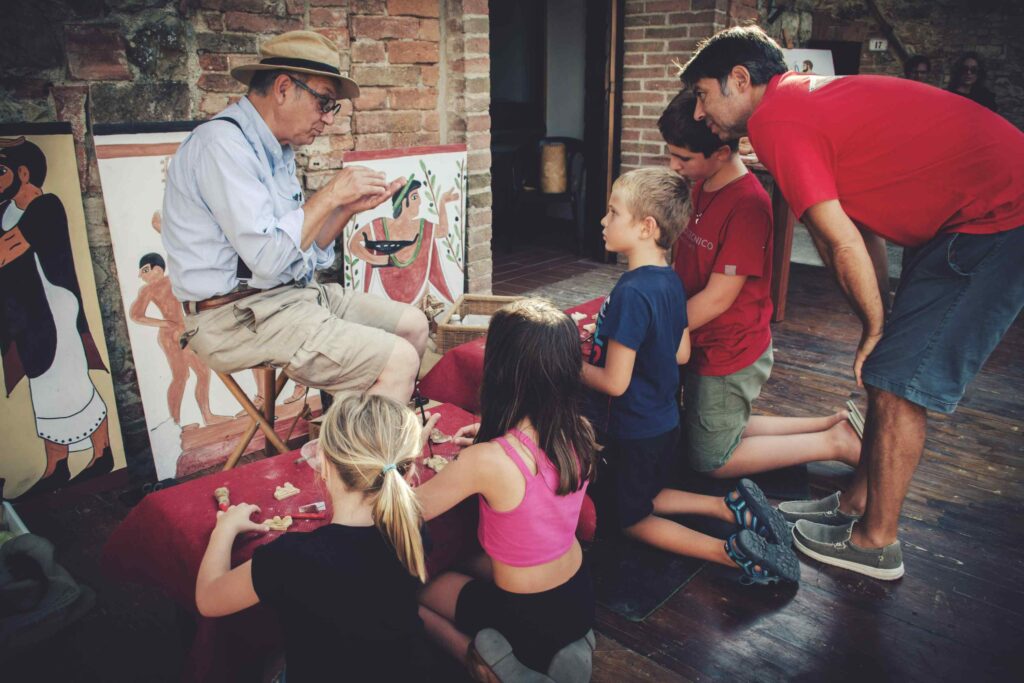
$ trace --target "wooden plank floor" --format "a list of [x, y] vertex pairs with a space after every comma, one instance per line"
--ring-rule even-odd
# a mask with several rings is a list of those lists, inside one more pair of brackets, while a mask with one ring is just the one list
[[[742, 587], [730, 569], [708, 566], [643, 624], [630, 623], [608, 610], [598, 609], [600, 638], [594, 681], [704, 680], [994, 680], [1024, 670], [1024, 485], [1024, 438], [1020, 429], [1024, 418], [1024, 323], [1017, 321], [978, 377], [953, 416], [931, 415], [925, 453], [904, 507], [900, 528], [907, 574], [899, 582], [880, 582], [805, 560], [799, 588]], [[864, 406], [864, 394], [851, 379], [850, 366], [860, 326], [822, 269], [794, 266], [787, 320], [774, 327], [776, 367], [754, 409], [763, 414], [807, 416], [831, 412], [852, 397]], [[811, 468], [815, 492], [828, 493], [847, 478], [848, 469], [837, 465]]]

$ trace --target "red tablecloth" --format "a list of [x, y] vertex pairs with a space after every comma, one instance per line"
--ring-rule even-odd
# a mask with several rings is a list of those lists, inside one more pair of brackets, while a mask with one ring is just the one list
[[[474, 413], [479, 412], [479, 389], [482, 379], [485, 338], [480, 338], [450, 349], [420, 381], [419, 388], [422, 395], [434, 400], [455, 405]], [[605, 297], [600, 297], [566, 310], [567, 313], [584, 313], [587, 317], [577, 323], [581, 330], [584, 324], [593, 323], [596, 316]]]
[[[228, 617], [213, 619], [201, 617], [195, 609], [195, 585], [198, 569], [216, 519], [215, 487], [228, 486], [232, 501], [259, 504], [263, 518], [296, 512], [300, 505], [321, 500], [331, 505], [326, 490], [317, 485], [314, 471], [304, 463], [295, 464], [298, 450], [219, 473], [213, 474], [147, 495], [115, 530], [104, 547], [101, 560], [103, 571], [111, 578], [154, 586], [167, 593], [182, 609], [196, 618], [196, 633], [183, 675], [184, 680], [229, 682], [259, 680], [263, 664], [262, 655], [280, 649], [281, 639], [279, 628], [270, 611], [259, 605]], [[478, 549], [475, 539], [477, 505], [475, 499], [469, 499], [427, 525], [433, 546], [428, 557], [428, 570], [435, 575]], [[438, 428], [449, 435], [476, 418], [456, 406], [442, 405], [431, 411], [442, 415]], [[233, 567], [250, 559], [255, 548], [278, 537], [274, 534], [240, 536], [232, 550]], [[288, 480], [302, 492], [281, 502], [273, 498], [274, 489]], [[309, 531], [327, 522], [319, 520], [296, 520], [288, 533]], [[458, 449], [452, 444], [432, 445], [434, 454], [454, 455]], [[435, 472], [423, 466], [419, 471], [421, 480], [428, 480]]]

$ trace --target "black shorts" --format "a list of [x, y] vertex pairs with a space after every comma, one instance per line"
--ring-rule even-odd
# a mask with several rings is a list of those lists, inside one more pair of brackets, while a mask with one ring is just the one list
[[594, 619], [594, 599], [592, 583], [585, 560], [577, 573], [562, 585], [540, 593], [528, 594], [511, 593], [501, 589], [489, 581], [474, 580], [465, 585], [457, 599], [455, 617], [456, 627], [465, 634], [474, 635], [484, 628], [494, 628], [508, 640], [520, 662], [536, 671], [545, 672], [554, 654], [567, 645], [583, 637], [592, 628]]
[[653, 513], [653, 499], [674, 480], [679, 460], [679, 447], [680, 429], [678, 425], [670, 431], [657, 436], [643, 439], [622, 439], [607, 437], [603, 440], [604, 448], [599, 454], [598, 475], [591, 489], [597, 512], [598, 531], [603, 536], [610, 536], [635, 524]]

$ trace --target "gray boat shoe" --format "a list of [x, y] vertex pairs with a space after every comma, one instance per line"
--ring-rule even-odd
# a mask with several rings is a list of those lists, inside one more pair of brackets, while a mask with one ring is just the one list
[[861, 515], [850, 515], [842, 512], [839, 508], [840, 492], [836, 491], [832, 494], [823, 498], [815, 500], [803, 500], [782, 502], [776, 508], [791, 525], [800, 519], [822, 524], [844, 526], [860, 519]]
[[850, 541], [854, 522], [841, 526], [814, 523], [806, 520], [798, 520], [793, 531], [794, 544], [797, 550], [820, 562], [852, 571], [882, 580], [896, 580], [904, 575], [901, 545], [898, 540], [882, 548], [866, 548], [855, 545]]

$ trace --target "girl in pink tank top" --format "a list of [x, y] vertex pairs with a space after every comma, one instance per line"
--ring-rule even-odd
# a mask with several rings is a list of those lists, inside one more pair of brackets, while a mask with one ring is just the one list
[[481, 391], [481, 422], [464, 431], [476, 441], [436, 476], [416, 490], [427, 521], [472, 495], [479, 496], [480, 516], [478, 536], [486, 555], [468, 573], [448, 572], [433, 578], [421, 593], [421, 615], [429, 634], [478, 675], [495, 674], [502, 679], [521, 677], [527, 668], [546, 673], [556, 680], [569, 680], [560, 672], [572, 669], [575, 681], [592, 650], [593, 592], [575, 530], [588, 483], [594, 474], [594, 433], [582, 413], [581, 354], [577, 326], [568, 316], [548, 302], [537, 299], [516, 301], [494, 314], [488, 331]]

